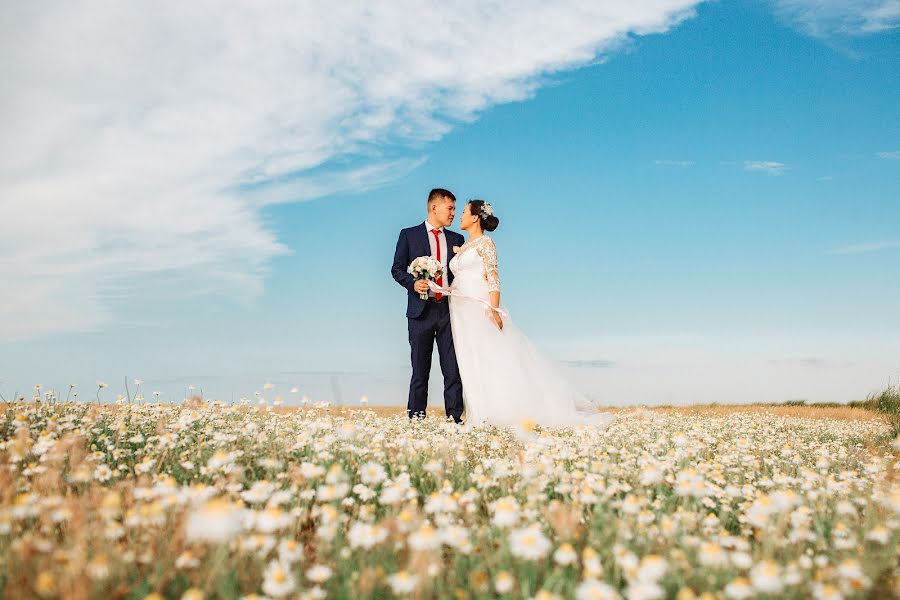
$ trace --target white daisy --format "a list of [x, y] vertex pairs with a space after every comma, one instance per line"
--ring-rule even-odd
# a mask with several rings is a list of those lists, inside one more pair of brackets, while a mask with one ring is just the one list
[[731, 600], [744, 600], [752, 597], [756, 595], [755, 591], [749, 580], [740, 576], [739, 578], [733, 580], [724, 587], [725, 596]]
[[668, 569], [668, 563], [663, 557], [656, 555], [648, 555], [641, 559], [637, 572], [637, 579], [642, 582], [655, 583], [660, 580]]
[[621, 597], [615, 589], [603, 582], [593, 579], [585, 579], [576, 587], [575, 594], [577, 600], [621, 600]]
[[537, 560], [546, 556], [551, 547], [551, 543], [535, 524], [528, 527], [513, 531], [509, 536], [510, 551], [514, 556], [530, 560]]
[[200, 541], [214, 543], [222, 543], [232, 538], [242, 531], [242, 518], [245, 511], [226, 499], [222, 498], [208, 501], [188, 514], [186, 533], [187, 538], [192, 541]]
[[417, 581], [417, 576], [409, 573], [404, 570], [389, 576], [387, 579], [393, 593], [400, 595], [412, 593], [415, 589]]
[[306, 571], [306, 577], [311, 581], [318, 584], [322, 584], [330, 578], [333, 572], [331, 568], [325, 565], [318, 564], [313, 566]]
[[728, 553], [718, 544], [711, 542], [705, 542], [700, 545], [698, 556], [698, 560], [701, 565], [709, 567], [725, 567], [728, 563]]
[[301, 544], [295, 540], [291, 539], [282, 539], [278, 545], [278, 551], [279, 559], [286, 564], [291, 564], [300, 561], [303, 557], [303, 548]]
[[577, 554], [571, 544], [567, 543], [562, 543], [554, 553], [553, 557], [555, 562], [560, 565], [565, 566], [573, 564], [577, 559]]
[[294, 577], [290, 571], [288, 566], [280, 561], [276, 560], [269, 563], [264, 573], [264, 580], [262, 586], [262, 590], [267, 594], [275, 598], [283, 597], [293, 592], [296, 586], [296, 582]]
[[494, 577], [494, 585], [495, 589], [498, 594], [505, 594], [511, 591], [515, 585], [515, 581], [512, 575], [506, 571], [501, 571]]
[[441, 540], [436, 529], [426, 522], [423, 525], [409, 536], [408, 541], [410, 548], [416, 551], [429, 551], [438, 549], [441, 544]]
[[490, 508], [493, 516], [491, 522], [495, 525], [501, 527], [508, 527], [514, 525], [518, 522], [519, 514], [519, 503], [513, 496], [505, 496], [491, 503]]
[[348, 539], [349, 543], [352, 548], [362, 548], [369, 549], [382, 542], [387, 538], [388, 532], [384, 527], [360, 522], [355, 522], [350, 528], [348, 532]]
[[758, 563], [750, 570], [750, 579], [754, 588], [762, 593], [771, 594], [776, 594], [782, 591], [784, 586], [781, 575], [781, 569], [779, 565], [771, 560], [766, 560]]
[[368, 486], [377, 485], [386, 479], [387, 476], [386, 471], [382, 465], [374, 462], [367, 462], [360, 467], [359, 472], [361, 482]]
[[657, 584], [652, 582], [638, 581], [630, 585], [626, 590], [626, 598], [629, 600], [658, 600], [664, 597], [664, 590]]

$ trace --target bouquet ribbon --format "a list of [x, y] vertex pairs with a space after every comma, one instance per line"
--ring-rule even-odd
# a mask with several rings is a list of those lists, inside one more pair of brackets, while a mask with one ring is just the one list
[[482, 304], [489, 310], [485, 312], [494, 311], [505, 317], [509, 317], [508, 312], [500, 308], [493, 307], [488, 301], [478, 297], [465, 294], [447, 287], [443, 287], [439, 286], [431, 280], [428, 280], [428, 284], [430, 289], [435, 292], [440, 292], [442, 295], [473, 300]]

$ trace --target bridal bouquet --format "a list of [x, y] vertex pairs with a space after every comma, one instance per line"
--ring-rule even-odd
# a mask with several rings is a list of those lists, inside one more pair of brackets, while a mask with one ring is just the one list
[[[429, 280], [433, 281], [442, 276], [443, 272], [441, 263], [431, 256], [421, 256], [412, 261], [407, 270], [408, 273], [412, 274], [415, 280]], [[428, 300], [428, 292], [420, 292], [420, 298], [424, 300]]]

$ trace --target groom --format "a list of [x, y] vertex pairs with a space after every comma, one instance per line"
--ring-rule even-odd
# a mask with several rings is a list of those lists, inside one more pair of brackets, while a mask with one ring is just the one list
[[[393, 278], [408, 291], [407, 317], [412, 369], [407, 410], [409, 418], [424, 417], [426, 412], [428, 385], [434, 342], [437, 342], [440, 364], [444, 379], [444, 402], [447, 416], [460, 423], [463, 410], [462, 384], [457, 363], [451, 329], [448, 298], [441, 294], [430, 291], [427, 282], [423, 280], [416, 281], [406, 270], [413, 260], [421, 256], [431, 256], [439, 260], [443, 267], [443, 276], [437, 280], [438, 285], [449, 286], [453, 277], [448, 268], [449, 261], [455, 253], [454, 248], [464, 244], [463, 236], [446, 228], [451, 225], [455, 214], [455, 197], [448, 189], [432, 189], [427, 200], [428, 217], [423, 224], [401, 230], [397, 244], [391, 270]], [[419, 293], [428, 291], [428, 300], [422, 300]]]

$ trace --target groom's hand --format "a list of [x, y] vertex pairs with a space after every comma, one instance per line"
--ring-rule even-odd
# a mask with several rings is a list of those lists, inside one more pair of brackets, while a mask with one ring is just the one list
[[416, 292], [421, 293], [428, 292], [429, 290], [428, 282], [424, 279], [420, 279], [415, 282], [414, 288]]

